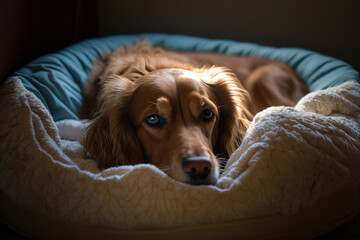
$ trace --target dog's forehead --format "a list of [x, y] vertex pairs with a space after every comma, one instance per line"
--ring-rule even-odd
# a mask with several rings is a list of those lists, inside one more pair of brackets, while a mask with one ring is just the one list
[[[189, 91], [201, 91], [203, 84], [201, 80], [200, 76], [198, 73], [187, 70], [181, 69], [164, 69], [155, 73], [155, 78], [159, 80], [157, 84], [167, 87], [168, 84], [172, 84], [175, 89], [176, 87], [176, 91], [179, 93], [180, 90]], [[161, 86], [158, 87], [162, 88]]]
[[172, 71], [174, 75], [175, 76], [180, 80], [194, 80], [196, 82], [201, 82], [200, 76], [199, 74], [189, 70], [177, 69], [170, 69], [170, 71]]
[[204, 85], [199, 74], [188, 70], [180, 69], [160, 69], [162, 70], [157, 70], [139, 79], [137, 85], [138, 83], [142, 90], [148, 93], [157, 94], [164, 94], [168, 96], [173, 96], [181, 94], [186, 94], [195, 91], [200, 92], [204, 92]]
[[197, 73], [189, 70], [183, 69], [170, 68], [168, 69], [163, 69], [155, 71], [149, 75], [151, 75], [155, 78], [160, 78], [164, 80], [176, 81], [179, 80], [192, 80], [196, 82], [201, 82], [200, 75]]
[[202, 82], [199, 74], [187, 70], [179, 69], [161, 69], [163, 70], [158, 70], [146, 76], [138, 81], [139, 87], [140, 85], [136, 95], [147, 102], [156, 102], [159, 97], [165, 97], [169, 99], [171, 103], [177, 105], [177, 102], [181, 99], [187, 99], [187, 96], [191, 95], [192, 92], [196, 92], [202, 95], [207, 96], [207, 92], [205, 84]]

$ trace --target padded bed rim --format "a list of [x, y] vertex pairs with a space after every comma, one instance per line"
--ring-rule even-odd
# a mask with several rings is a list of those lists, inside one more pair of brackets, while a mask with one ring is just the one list
[[207, 240], [216, 239], [251, 239], [255, 240], [276, 239], [310, 239], [320, 235], [348, 221], [359, 213], [360, 191], [352, 184], [337, 190], [317, 202], [313, 207], [306, 209], [301, 209], [297, 214], [289, 216], [278, 215], [224, 223], [200, 225], [201, 226], [167, 229], [141, 230], [125, 230], [76, 225], [67, 223], [53, 219], [31, 210], [16, 202], [0, 190], [0, 220], [19, 233], [34, 239], [142, 239], [154, 239], [158, 240], [165, 239], [203, 239], [205, 236]]

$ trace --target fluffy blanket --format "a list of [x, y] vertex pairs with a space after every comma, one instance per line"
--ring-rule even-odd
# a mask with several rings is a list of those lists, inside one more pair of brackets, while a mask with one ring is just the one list
[[20, 80], [15, 77], [4, 83], [0, 90], [0, 189], [13, 199], [33, 210], [54, 218], [83, 225], [126, 229], [169, 228], [230, 221], [279, 214], [295, 214], [299, 209], [309, 207], [332, 192], [350, 183], [360, 185], [360, 84], [349, 82], [337, 87], [308, 94], [294, 107], [273, 107], [257, 114], [240, 147], [233, 154], [227, 164], [216, 186], [192, 186], [174, 181], [154, 166], [147, 164], [116, 167], [101, 172], [97, 167], [95, 161], [87, 159], [81, 144], [86, 122], [67, 120], [55, 123], [40, 100], [24, 88]]

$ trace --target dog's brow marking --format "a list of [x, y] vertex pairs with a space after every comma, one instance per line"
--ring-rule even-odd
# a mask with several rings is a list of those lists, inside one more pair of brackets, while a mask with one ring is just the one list
[[171, 120], [171, 114], [172, 110], [171, 105], [168, 99], [164, 97], [159, 97], [161, 98], [158, 98], [155, 104], [156, 106], [156, 110], [159, 112], [169, 121]]

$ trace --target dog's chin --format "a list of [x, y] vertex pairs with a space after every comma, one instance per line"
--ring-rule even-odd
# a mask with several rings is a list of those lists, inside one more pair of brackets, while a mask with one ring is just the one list
[[215, 185], [217, 182], [219, 177], [219, 173], [220, 172], [213, 168], [206, 178], [192, 178], [188, 175], [185, 173], [180, 164], [179, 165], [178, 167], [173, 166], [171, 167], [171, 171], [167, 172], [166, 172], [168, 176], [180, 182], [181, 182], [192, 185]]
[[203, 179], [193, 179], [189, 178], [185, 181], [183, 182], [193, 185], [215, 185], [218, 179], [218, 177], [213, 173], [211, 173], [207, 178]]

